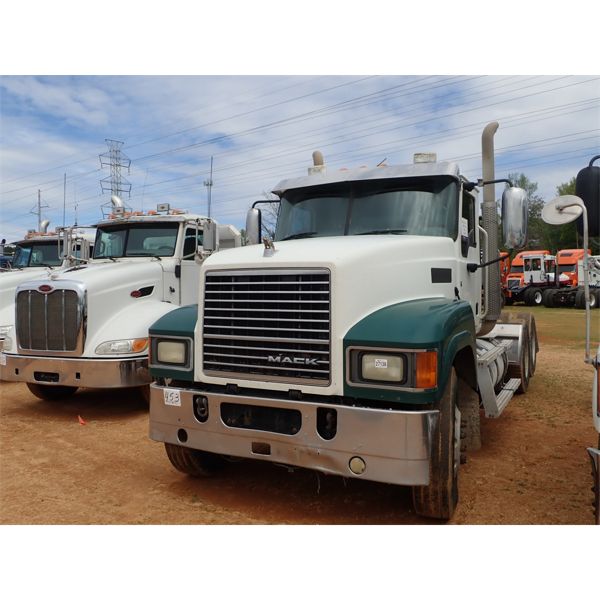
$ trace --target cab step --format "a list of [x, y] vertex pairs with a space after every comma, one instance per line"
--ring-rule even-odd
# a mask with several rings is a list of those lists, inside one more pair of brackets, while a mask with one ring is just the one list
[[483, 402], [486, 417], [491, 418], [498, 418], [502, 412], [512, 398], [514, 394], [519, 387], [521, 382], [520, 378], [510, 378], [505, 384], [497, 396], [494, 396], [493, 401]]

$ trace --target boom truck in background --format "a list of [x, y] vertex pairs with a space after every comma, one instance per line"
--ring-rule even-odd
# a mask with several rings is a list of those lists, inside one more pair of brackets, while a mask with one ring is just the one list
[[600, 268], [596, 263], [595, 257], [590, 257], [588, 251], [589, 236], [600, 236], [600, 167], [592, 165], [596, 160], [600, 159], [600, 154], [592, 158], [588, 166], [580, 170], [576, 178], [576, 196], [571, 195], [559, 196], [547, 204], [542, 211], [543, 220], [552, 225], [562, 225], [576, 220], [579, 233], [583, 236], [582, 278], [578, 280], [579, 284], [583, 283], [583, 293], [586, 316], [585, 363], [593, 366], [595, 371], [592, 381], [592, 415], [594, 427], [598, 433], [598, 446], [586, 449], [591, 459], [594, 497], [593, 503], [595, 523], [600, 525], [600, 343], [596, 351], [591, 351], [591, 301], [594, 293], [590, 288], [591, 273], [594, 268]]
[[[0, 375], [3, 380], [25, 382], [33, 394], [46, 400], [68, 396], [80, 388], [138, 388], [148, 399], [148, 328], [156, 319], [180, 306], [197, 302], [200, 284], [198, 262], [202, 262], [211, 252], [241, 245], [240, 231], [230, 225], [220, 225], [206, 217], [170, 209], [168, 204], [159, 205], [158, 210], [145, 213], [128, 212], [119, 198], [112, 196], [113, 212], [98, 224], [93, 256], [88, 262], [22, 283], [16, 290], [15, 303], [16, 322], [6, 339]], [[212, 250], [206, 251], [203, 245], [208, 238]]]
[[[493, 147], [495, 121], [483, 129], [483, 179], [473, 183], [464, 177], [455, 163], [435, 162], [434, 155], [415, 155], [415, 164], [328, 172], [318, 151], [308, 176], [282, 181], [273, 192], [281, 198], [275, 239], [260, 239], [260, 211], [254, 207], [248, 214], [247, 232], [254, 245], [211, 256], [201, 267], [202, 294], [197, 307], [182, 307], [157, 320], [150, 328], [150, 368], [152, 376], [149, 437], [165, 445], [167, 457], [176, 469], [191, 476], [206, 476], [222, 465], [223, 456], [256, 459], [348, 477], [410, 486], [417, 514], [438, 519], [451, 519], [458, 499], [459, 465], [466, 451], [480, 447], [480, 403], [487, 417], [499, 417], [516, 391], [525, 392], [535, 367], [538, 345], [534, 318], [529, 314], [501, 315], [501, 299]], [[526, 191], [510, 186], [503, 194], [503, 228], [506, 248], [524, 246], [527, 217]], [[479, 226], [478, 187], [483, 187], [483, 227]]]
[[95, 232], [87, 228], [74, 226], [59, 228], [53, 232], [47, 232], [49, 221], [42, 221], [41, 231], [37, 232], [33, 231], [28, 232], [24, 239], [13, 243], [16, 247], [11, 270], [0, 274], [0, 351], [4, 345], [6, 336], [14, 327], [14, 309], [15, 291], [18, 285], [24, 282], [38, 277], [44, 273], [71, 267], [87, 261], [91, 255]]

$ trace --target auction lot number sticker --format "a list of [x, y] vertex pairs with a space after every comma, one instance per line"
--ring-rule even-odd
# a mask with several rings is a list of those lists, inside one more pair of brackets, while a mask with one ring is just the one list
[[181, 406], [181, 399], [180, 390], [174, 389], [165, 388], [163, 389], [165, 405], [174, 406]]

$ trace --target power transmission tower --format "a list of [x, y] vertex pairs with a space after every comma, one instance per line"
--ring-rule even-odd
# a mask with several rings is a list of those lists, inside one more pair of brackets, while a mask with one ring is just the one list
[[121, 197], [123, 192], [130, 195], [131, 185], [121, 174], [121, 168], [127, 168], [128, 175], [131, 161], [127, 156], [122, 153], [121, 148], [124, 142], [108, 139], [104, 139], [109, 148], [108, 152], [99, 155], [101, 167], [109, 166], [111, 173], [110, 177], [105, 178], [100, 181], [103, 192], [108, 190], [113, 195]]

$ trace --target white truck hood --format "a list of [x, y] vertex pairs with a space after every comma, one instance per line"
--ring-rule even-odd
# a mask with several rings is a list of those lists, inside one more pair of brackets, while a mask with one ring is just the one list
[[[310, 268], [327, 268], [331, 274], [331, 344], [332, 382], [329, 388], [305, 388], [316, 393], [341, 393], [343, 382], [341, 370], [344, 337], [350, 328], [374, 311], [396, 303], [422, 298], [444, 297], [450, 299], [455, 299], [455, 287], [459, 287], [455, 244], [451, 238], [398, 235], [367, 235], [363, 236], [329, 237], [274, 242], [275, 250], [271, 256], [262, 244], [215, 254], [207, 259], [202, 268], [201, 283], [207, 271], [222, 270]], [[443, 282], [433, 277], [432, 269], [444, 269]], [[199, 318], [196, 332], [196, 340], [202, 339], [202, 320]], [[273, 389], [286, 389], [286, 385], [269, 382], [268, 386]], [[202, 316], [203, 299], [201, 294], [199, 309]], [[219, 382], [218, 378], [206, 377], [209, 382]]]
[[0, 327], [14, 325], [14, 308], [15, 294], [17, 286], [27, 281], [44, 277], [47, 271], [47, 267], [33, 267], [20, 270], [16, 270], [0, 274]]

